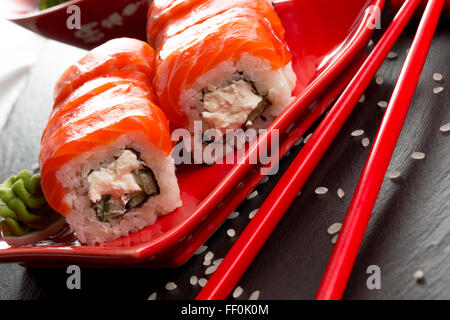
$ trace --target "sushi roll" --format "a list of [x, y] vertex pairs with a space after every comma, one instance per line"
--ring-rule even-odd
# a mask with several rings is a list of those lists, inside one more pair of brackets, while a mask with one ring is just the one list
[[109, 241], [139, 230], [154, 223], [158, 217], [169, 213], [182, 204], [173, 160], [170, 155], [172, 148], [168, 122], [161, 109], [157, 107], [152, 83], [155, 59], [155, 51], [147, 44], [138, 40], [123, 38], [112, 40], [93, 50], [65, 72], [59, 80], [55, 89], [55, 103], [47, 126], [42, 136], [39, 160], [41, 171], [41, 184], [45, 197], [52, 208], [64, 216], [82, 243], [92, 243]]
[[292, 100], [291, 94], [296, 84], [296, 76], [292, 69], [291, 54], [287, 45], [274, 31], [270, 23], [255, 10], [246, 8], [232, 8], [200, 23], [196, 24], [165, 40], [158, 52], [155, 80], [155, 89], [161, 106], [174, 128], [186, 128], [193, 131], [194, 121], [202, 121], [203, 132], [209, 129], [215, 129], [223, 133], [229, 129], [252, 128], [264, 128], [287, 107]]
[[267, 0], [183, 0], [154, 0], [151, 5], [148, 12], [147, 35], [149, 43], [155, 48], [159, 48], [165, 40], [181, 32], [189, 27], [202, 22], [221, 13], [232, 8], [248, 8], [256, 11], [269, 22], [274, 31], [280, 39], [284, 39], [284, 35], [285, 31], [279, 18], [273, 8], [271, 1]]

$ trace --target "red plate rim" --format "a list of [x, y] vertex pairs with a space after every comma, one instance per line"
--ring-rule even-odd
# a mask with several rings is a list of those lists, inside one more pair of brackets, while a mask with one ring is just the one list
[[[80, 246], [47, 246], [13, 247], [5, 249], [0, 249], [0, 262], [16, 262], [39, 261], [42, 257], [47, 261], [64, 261], [91, 262], [93, 258], [97, 264], [107, 264], [111, 262], [133, 264], [151, 261], [153, 255], [168, 250], [188, 237], [198, 224], [216, 207], [220, 204], [221, 200], [233, 190], [236, 184], [234, 182], [245, 176], [254, 165], [236, 164], [221, 182], [197, 207], [194, 213], [182, 224], [156, 239], [142, 244], [128, 247]], [[369, 40], [374, 30], [371, 26], [378, 12], [371, 10], [366, 10], [360, 23], [343, 43], [344, 47], [339, 55], [333, 58], [326, 67], [307, 87], [275, 121], [269, 128], [268, 132], [274, 129], [286, 130], [292, 119], [300, 116], [317, 98], [342, 72], [365, 47]], [[372, 0], [366, 6], [377, 6], [381, 12], [386, 0]], [[283, 5], [283, 0], [277, 5]]]

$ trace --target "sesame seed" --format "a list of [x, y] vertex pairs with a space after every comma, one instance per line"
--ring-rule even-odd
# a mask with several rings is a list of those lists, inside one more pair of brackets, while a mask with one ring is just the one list
[[301, 195], [302, 194], [302, 190], [301, 192], [300, 190], [296, 196], [297, 197]]
[[374, 44], [374, 43], [373, 39], [370, 39], [368, 43], [368, 47], [372, 47]]
[[251, 200], [258, 196], [258, 191], [256, 190], [247, 195], [246, 199], [249, 200]]
[[381, 108], [387, 108], [388, 104], [388, 102], [386, 101], [380, 101], [376, 104]]
[[207, 260], [211, 261], [213, 259], [214, 255], [214, 253], [210, 251], [205, 255], [205, 260]]
[[165, 287], [167, 289], [165, 290], [171, 291], [176, 289], [177, 287], [177, 285], [173, 282], [168, 282]]
[[195, 255], [199, 255], [203, 253], [203, 252], [207, 250], [208, 247], [205, 245], [203, 245], [199, 247], [194, 254]]
[[253, 219], [259, 209], [255, 209], [249, 213], [249, 219]]
[[449, 123], [442, 125], [440, 128], [440, 130], [442, 133], [446, 133], [450, 131], [450, 123]]
[[235, 299], [241, 296], [243, 292], [243, 288], [239, 286], [237, 286], [234, 290], [232, 294], [233, 298], [235, 298]]
[[204, 287], [207, 283], [207, 279], [203, 278], [201, 278], [198, 280], [198, 284], [202, 287]]
[[351, 136], [354, 137], [358, 137], [363, 135], [364, 134], [364, 130], [360, 129], [358, 130], [356, 130], [351, 133]]
[[436, 94], [438, 94], [444, 91], [444, 87], [437, 87], [433, 89], [433, 93]]
[[319, 187], [315, 189], [315, 193], [318, 195], [323, 195], [327, 193], [328, 191], [329, 190], [325, 187]]
[[250, 295], [249, 300], [258, 300], [260, 295], [260, 291], [258, 290], [255, 291]]
[[363, 138], [361, 142], [363, 147], [368, 147], [370, 144], [370, 140], [367, 138]]
[[426, 153], [420, 152], [414, 152], [411, 154], [411, 158], [416, 160], [420, 160], [424, 159], [426, 155], [424, 154]]
[[156, 300], [157, 296], [157, 292], [153, 292], [148, 298], [148, 300]]
[[398, 171], [389, 171], [388, 174], [389, 179], [394, 180], [398, 179], [399, 177], [400, 179], [401, 173]]
[[437, 82], [439, 82], [443, 80], [443, 75], [439, 73], [434, 73], [433, 76], [433, 80]]
[[381, 76], [377, 76], [375, 80], [375, 81], [378, 85], [382, 85], [384, 82], [384, 78]]
[[227, 235], [231, 238], [235, 236], [236, 235], [236, 231], [233, 229], [231, 228], [227, 230]]
[[423, 281], [424, 277], [425, 276], [423, 271], [422, 270], [418, 270], [413, 274], [413, 278], [418, 282], [419, 282]]
[[204, 260], [203, 265], [205, 266], [209, 266], [211, 264], [211, 260]]
[[395, 52], [389, 52], [387, 56], [387, 59], [391, 60], [395, 60], [398, 56], [399, 55]]
[[194, 286], [198, 284], [198, 277], [194, 275], [190, 277], [190, 283], [193, 287]]
[[309, 133], [303, 141], [304, 144], [306, 144], [312, 135], [312, 133], [310, 133], [310, 135]]
[[301, 137], [293, 144], [296, 146], [300, 145], [303, 141], [303, 137]]
[[263, 179], [258, 183], [260, 184], [264, 184], [268, 182], [269, 181], [269, 177], [268, 176], [264, 176]]
[[327, 230], [328, 234], [332, 235], [337, 233], [341, 230], [342, 226], [342, 223], [335, 223], [331, 225]]
[[364, 103], [366, 98], [364, 94], [363, 94], [358, 101], [360, 103]]
[[213, 265], [213, 266], [208, 267], [205, 272], [205, 275], [209, 275], [213, 273], [217, 270], [218, 266]]
[[338, 238], [338, 234], [337, 234], [334, 236], [333, 237], [331, 240], [331, 243], [334, 244], [336, 243]]
[[231, 219], [229, 220], [237, 218], [239, 216], [239, 212], [235, 211], [233, 212], [229, 215], [227, 219]]
[[345, 193], [343, 189], [339, 188], [337, 191], [337, 193], [338, 197], [342, 199], [345, 195]]
[[222, 258], [215, 260], [213, 263], [214, 265], [219, 266], [223, 260], [223, 258]]

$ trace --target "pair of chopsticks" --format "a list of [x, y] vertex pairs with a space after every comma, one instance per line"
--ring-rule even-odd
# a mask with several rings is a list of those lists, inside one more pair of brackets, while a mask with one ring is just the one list
[[[226, 299], [266, 241], [331, 144], [398, 38], [419, 5], [420, 0], [407, 0], [358, 72], [294, 160], [260, 208], [255, 216], [249, 223], [205, 286], [196, 297], [197, 300]], [[315, 299], [336, 299], [341, 298], [362, 240], [371, 213], [391, 156], [397, 140], [420, 75], [445, 0], [430, 0], [427, 7], [416, 36], [387, 109], [354, 196], [318, 292]]]
[[410, 105], [426, 59], [439, 18], [446, 0], [429, 0], [410, 49], [393, 92], [384, 116], [358, 183], [348, 210], [337, 242], [334, 248], [315, 298], [319, 300], [341, 299], [347, 283], [374, 206], [393, 152], [399, 136]]

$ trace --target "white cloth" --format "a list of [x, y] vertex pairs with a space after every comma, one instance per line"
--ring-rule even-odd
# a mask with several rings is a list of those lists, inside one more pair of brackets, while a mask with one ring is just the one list
[[36, 62], [46, 40], [46, 39], [14, 24], [4, 19], [0, 19], [0, 111], [0, 132], [2, 131], [9, 114], [21, 91], [28, 77], [31, 68]]

